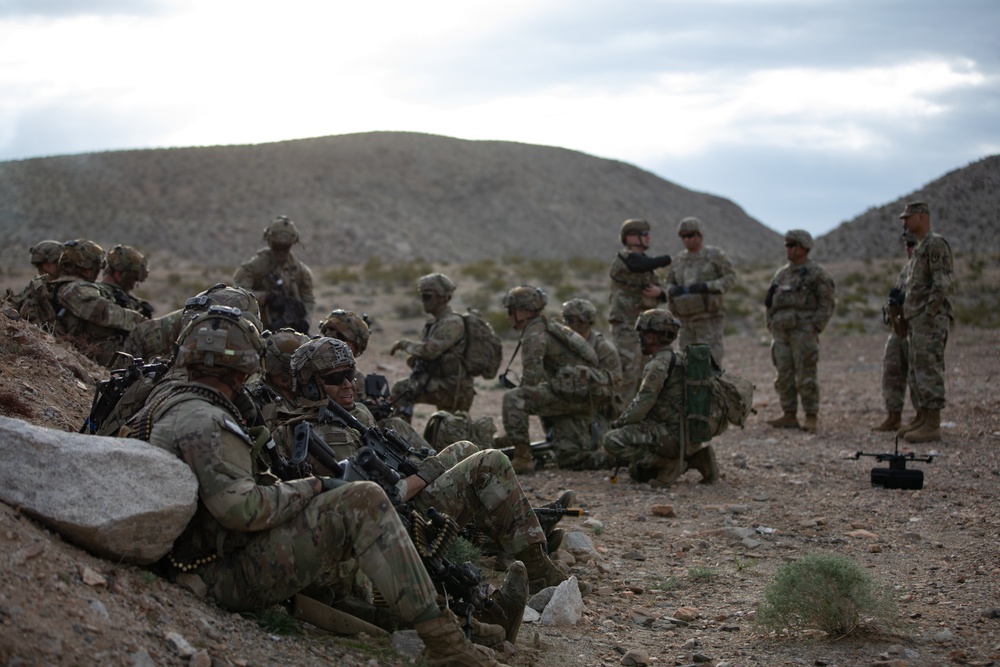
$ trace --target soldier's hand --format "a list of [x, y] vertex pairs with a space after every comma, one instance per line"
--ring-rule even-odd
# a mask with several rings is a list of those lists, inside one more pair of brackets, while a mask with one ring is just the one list
[[405, 341], [401, 340], [397, 340], [391, 348], [390, 352], [390, 356], [394, 355], [398, 351], [403, 348], [402, 347]]
[[668, 292], [670, 296], [675, 297], [683, 294], [687, 291], [683, 286], [674, 284], [669, 287]]
[[688, 291], [693, 294], [708, 293], [708, 287], [706, 283], [702, 282], [697, 282], [688, 287]]

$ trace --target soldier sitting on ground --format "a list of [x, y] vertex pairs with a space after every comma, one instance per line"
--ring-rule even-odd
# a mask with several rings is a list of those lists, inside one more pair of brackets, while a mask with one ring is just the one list
[[288, 482], [278, 481], [258, 465], [252, 441], [232, 400], [248, 377], [259, 370], [262, 345], [257, 329], [234, 310], [215, 307], [188, 325], [181, 337], [177, 362], [187, 370], [190, 380], [175, 385], [148, 415], [152, 425], [149, 442], [180, 457], [192, 468], [199, 485], [197, 513], [168, 556], [172, 574], [197, 575], [207, 587], [208, 595], [224, 608], [236, 612], [251, 611], [292, 597], [336, 574], [337, 563], [353, 558], [403, 620], [413, 625], [424, 644], [424, 656], [430, 664], [498, 666], [498, 662], [466, 639], [453, 617], [439, 608], [435, 588], [410, 538], [381, 487], [371, 482], [344, 483], [340, 480], [312, 476]]
[[50, 285], [58, 276], [58, 259], [64, 247], [62, 242], [51, 240], [44, 240], [29, 248], [30, 261], [37, 271], [37, 275], [17, 294], [13, 294], [11, 290], [7, 289], [4, 298], [11, 307], [18, 311], [21, 316], [28, 321], [50, 330], [55, 324], [54, 294]]
[[74, 340], [85, 354], [102, 365], [111, 366], [118, 350], [122, 349], [125, 338], [136, 326], [147, 319], [141, 312], [119, 306], [95, 282], [105, 262], [105, 254], [102, 248], [92, 241], [80, 239], [67, 242], [59, 260], [60, 277], [53, 282], [57, 320], [56, 333]]
[[612, 423], [612, 430], [605, 435], [603, 443], [612, 463], [628, 463], [630, 476], [637, 482], [650, 482], [662, 486], [673, 484], [689, 467], [700, 471], [703, 483], [714, 483], [720, 477], [712, 445], [704, 445], [693, 451], [684, 434], [684, 398], [687, 361], [684, 352], [674, 351], [671, 347], [682, 325], [669, 311], [653, 309], [644, 312], [637, 318], [635, 329], [639, 333], [643, 354], [652, 356], [644, 369], [639, 391], [620, 417]]
[[110, 297], [120, 306], [141, 312], [148, 318], [152, 318], [154, 307], [147, 301], [140, 299], [132, 294], [136, 285], [146, 280], [149, 274], [145, 256], [137, 250], [129, 246], [116, 245], [108, 252], [105, 269], [99, 286], [106, 289]]
[[475, 395], [472, 376], [468, 373], [463, 356], [466, 342], [465, 324], [462, 316], [451, 309], [450, 302], [456, 287], [449, 277], [439, 272], [420, 277], [417, 285], [424, 311], [433, 318], [425, 326], [421, 341], [399, 340], [391, 347], [391, 354], [401, 351], [408, 355], [407, 363], [413, 369], [410, 377], [394, 384], [391, 391], [394, 415], [411, 422], [414, 403], [427, 403], [435, 405], [438, 410], [469, 411]]

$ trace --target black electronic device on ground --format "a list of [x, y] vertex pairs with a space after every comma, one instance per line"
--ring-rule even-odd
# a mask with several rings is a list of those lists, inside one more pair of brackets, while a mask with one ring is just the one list
[[897, 435], [894, 453], [866, 453], [859, 451], [855, 453], [854, 458], [856, 460], [863, 456], [870, 456], [875, 458], [877, 463], [888, 462], [890, 467], [876, 467], [871, 470], [871, 483], [873, 487], [889, 489], [907, 489], [914, 490], [923, 488], [923, 470], [906, 469], [906, 462], [924, 462], [931, 463], [936, 455], [919, 456], [912, 452], [899, 454], [899, 439]]

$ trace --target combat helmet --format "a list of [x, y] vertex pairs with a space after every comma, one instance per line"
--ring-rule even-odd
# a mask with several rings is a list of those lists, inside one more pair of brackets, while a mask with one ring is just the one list
[[58, 263], [59, 258], [64, 248], [63, 242], [52, 240], [43, 240], [29, 248], [30, 259], [30, 263], [37, 267], [42, 264], [51, 262]]
[[294, 390], [309, 400], [319, 400], [323, 393], [321, 376], [336, 368], [346, 368], [352, 370], [356, 367], [354, 357], [346, 342], [330, 337], [322, 337], [311, 340], [297, 349], [292, 355], [290, 363]]
[[418, 281], [418, 292], [423, 293], [431, 293], [446, 297], [451, 297], [457, 287], [449, 277], [442, 273], [433, 273], [421, 277]]
[[320, 335], [342, 340], [352, 345], [356, 350], [356, 356], [360, 356], [366, 349], [370, 336], [370, 329], [364, 318], [351, 311], [336, 309], [331, 312], [328, 317], [319, 324]]
[[669, 311], [661, 309], [650, 309], [641, 313], [638, 317], [635, 324], [635, 330], [640, 333], [647, 332], [654, 332], [667, 335], [671, 341], [676, 337], [681, 327], [680, 321], [672, 315]]
[[236, 308], [214, 305], [199, 314], [186, 325], [179, 336], [175, 364], [187, 368], [198, 366], [209, 374], [219, 374], [231, 369], [250, 375], [259, 371], [263, 345], [258, 329]]
[[580, 321], [592, 326], [597, 321], [597, 310], [593, 303], [588, 300], [580, 298], [576, 298], [562, 303], [562, 313], [563, 319], [567, 321], [572, 320]]
[[64, 243], [59, 258], [59, 268], [61, 274], [78, 275], [82, 272], [99, 271], [105, 266], [105, 253], [102, 247], [94, 242], [86, 239], [75, 239]]
[[263, 346], [264, 350], [263, 357], [264, 372], [268, 375], [279, 375], [287, 382], [291, 382], [291, 358], [293, 353], [302, 345], [310, 340], [310, 336], [298, 332], [290, 328], [282, 328], [275, 332], [267, 331], [262, 333]]
[[544, 291], [539, 288], [529, 285], [522, 285], [512, 289], [507, 292], [502, 301], [503, 306], [508, 309], [531, 311], [537, 312], [543, 310], [547, 303], [547, 296]]
[[651, 228], [648, 221], [641, 219], [627, 219], [622, 223], [620, 231], [620, 240], [623, 245], [626, 243], [626, 236], [629, 234], [641, 232], [649, 232]]
[[143, 254], [134, 248], [126, 245], [118, 245], [113, 247], [107, 254], [107, 266], [110, 270], [125, 273], [133, 273], [136, 277], [136, 282], [143, 282], [148, 276], [147, 261]]
[[278, 245], [289, 246], [293, 245], [299, 241], [299, 235], [294, 222], [290, 220], [286, 215], [278, 216], [264, 228], [263, 238], [271, 245]]
[[679, 223], [677, 231], [678, 235], [693, 233], [704, 236], [701, 222], [698, 218], [691, 216], [683, 218]]
[[243, 317], [249, 319], [260, 332], [264, 329], [261, 322], [259, 305], [253, 292], [241, 287], [229, 286], [224, 283], [218, 283], [186, 301], [184, 307], [184, 317], [187, 321], [194, 317], [197, 313], [208, 310], [210, 306], [219, 305], [240, 309]]

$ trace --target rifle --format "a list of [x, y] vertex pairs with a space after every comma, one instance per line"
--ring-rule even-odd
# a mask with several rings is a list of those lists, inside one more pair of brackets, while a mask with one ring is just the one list
[[[544, 465], [551, 457], [554, 449], [553, 441], [547, 439], [530, 443], [532, 458], [535, 459], [536, 463]], [[512, 446], [498, 449], [498, 450], [510, 459], [513, 459], [515, 455], [515, 448]]]
[[364, 381], [364, 396], [359, 400], [372, 414], [376, 421], [380, 421], [389, 417], [392, 411], [392, 404], [389, 400], [390, 392], [388, 381], [385, 375], [367, 374]]
[[163, 375], [168, 369], [169, 365], [158, 357], [148, 364], [144, 363], [143, 358], [131, 358], [131, 362], [124, 368], [112, 370], [108, 379], [98, 383], [90, 412], [79, 429], [78, 433], [95, 434], [120, 401], [126, 390], [135, 382], [143, 377], [151, 377], [154, 381]]
[[553, 527], [565, 516], [572, 517], [579, 517], [589, 515], [589, 511], [581, 508], [559, 507], [541, 507], [533, 509], [543, 530], [547, 533]]
[[334, 476], [347, 481], [371, 481], [380, 485], [394, 506], [417, 550], [425, 567], [449, 606], [457, 615], [465, 617], [467, 636], [471, 631], [470, 621], [473, 610], [492, 606], [480, 570], [469, 562], [458, 565], [451, 563], [444, 555], [461, 531], [453, 518], [429, 507], [426, 517], [400, 499], [397, 485], [403, 477], [416, 473], [416, 466], [408, 456], [413, 455], [424, 458], [433, 454], [433, 450], [415, 450], [391, 429], [367, 428], [345, 409], [331, 400], [320, 412], [319, 421], [353, 429], [360, 433], [365, 444], [350, 458], [338, 462], [332, 450], [312, 429], [311, 424], [304, 422], [295, 426], [292, 465], [303, 461], [310, 454]]
[[272, 287], [268, 293], [266, 306], [269, 317], [269, 327], [273, 332], [283, 328], [290, 328], [300, 333], [308, 333], [309, 325], [306, 317], [307, 313], [305, 304], [293, 294], [280, 275], [273, 272], [266, 276]]

